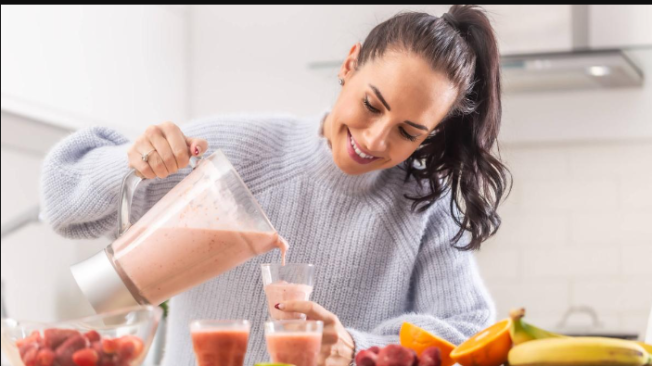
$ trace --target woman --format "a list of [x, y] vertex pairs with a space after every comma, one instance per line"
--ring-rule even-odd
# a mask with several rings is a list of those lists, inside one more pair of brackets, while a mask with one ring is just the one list
[[[289, 115], [240, 115], [204, 117], [180, 128], [170, 122], [150, 127], [133, 143], [108, 128], [91, 128], [75, 133], [51, 151], [44, 166], [44, 204], [47, 217], [57, 232], [70, 237], [97, 237], [115, 230], [119, 185], [130, 166], [148, 179], [134, 199], [134, 218], [141, 215], [188, 173], [189, 157], [222, 149], [237, 169], [280, 234], [290, 243], [288, 262], [315, 263], [318, 271], [312, 302], [290, 302], [276, 305], [280, 310], [305, 313], [310, 319], [323, 319], [325, 326], [320, 365], [349, 365], [358, 350], [397, 342], [401, 323], [411, 322], [457, 344], [495, 321], [495, 307], [483, 283], [470, 250], [476, 249], [497, 230], [501, 220], [495, 211], [506, 189], [507, 170], [494, 154], [501, 117], [499, 57], [493, 29], [481, 8], [455, 5], [441, 17], [412, 12], [403, 12], [373, 28], [363, 44], [354, 44], [339, 71], [341, 91], [333, 108], [313, 118], [300, 119]], [[248, 319], [253, 323], [245, 365], [268, 360], [262, 329], [267, 313], [258, 264], [279, 261], [276, 253], [266, 253], [210, 281], [171, 299], [165, 366], [192, 366], [194, 361], [188, 327], [189, 320], [199, 318]]]

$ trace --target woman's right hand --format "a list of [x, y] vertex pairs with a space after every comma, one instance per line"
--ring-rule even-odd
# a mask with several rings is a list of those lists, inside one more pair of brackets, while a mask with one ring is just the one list
[[[144, 134], [138, 137], [135, 142], [128, 150], [128, 155], [129, 167], [136, 169], [136, 174], [142, 178], [151, 179], [156, 177], [165, 178], [169, 175], [174, 173], [188, 165], [191, 156], [199, 156], [207, 150], [208, 144], [205, 139], [186, 137], [177, 125], [171, 122], [165, 122], [158, 125], [152, 125], [148, 126]], [[143, 154], [148, 154], [148, 161], [143, 161]]]

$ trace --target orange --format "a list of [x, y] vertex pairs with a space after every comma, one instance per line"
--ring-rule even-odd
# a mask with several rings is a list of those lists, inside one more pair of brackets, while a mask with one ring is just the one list
[[511, 317], [498, 322], [491, 326], [477, 333], [454, 349], [450, 355], [452, 359], [463, 366], [497, 366], [501, 365], [507, 361], [509, 351], [512, 345], [510, 330], [512, 323]]
[[441, 362], [441, 366], [451, 366], [456, 362], [448, 355], [456, 346], [443, 339], [438, 337], [427, 331], [413, 324], [406, 322], [404, 322], [401, 327], [399, 336], [401, 345], [415, 351], [419, 357], [425, 349], [431, 347], [438, 347], [440, 350], [442, 359]]

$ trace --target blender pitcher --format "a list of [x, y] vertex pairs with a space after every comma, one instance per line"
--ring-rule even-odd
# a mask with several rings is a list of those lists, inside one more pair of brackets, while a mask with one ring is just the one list
[[92, 257], [70, 267], [75, 279], [95, 310], [101, 312], [139, 304], [157, 305], [177, 294], [202, 283], [243, 263], [257, 255], [265, 253], [277, 247], [285, 249], [284, 243], [234, 168], [221, 151], [217, 151], [208, 157], [200, 159], [190, 174], [183, 179], [135, 223], [130, 227], [129, 214], [133, 193], [141, 180], [132, 169], [123, 181], [118, 214], [119, 237], [103, 250]]

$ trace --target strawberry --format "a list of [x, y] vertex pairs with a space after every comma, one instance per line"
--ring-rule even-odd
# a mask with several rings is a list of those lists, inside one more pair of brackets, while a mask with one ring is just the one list
[[370, 349], [359, 351], [355, 358], [355, 361], [356, 365], [361, 366], [376, 366], [376, 361], [378, 357], [377, 353], [373, 352], [371, 349]]
[[98, 366], [116, 366], [115, 360], [113, 359], [117, 356], [113, 355], [109, 355], [105, 354], [99, 358]]
[[42, 348], [38, 353], [36, 359], [37, 357], [37, 365], [40, 366], [51, 366], [54, 364], [55, 356], [56, 358], [55, 352], [48, 348]]
[[384, 348], [379, 352], [378, 357], [376, 363], [377, 366], [413, 366], [415, 359], [415, 354], [409, 349], [400, 345], [394, 344], [390, 344]]
[[98, 353], [93, 349], [89, 348], [85, 348], [77, 351], [73, 354], [72, 359], [75, 365], [80, 366], [96, 366], [98, 362], [99, 358]]
[[112, 354], [116, 353], [118, 346], [118, 344], [117, 339], [113, 339], [105, 338], [101, 340], [101, 342], [104, 353], [108, 354]]
[[122, 352], [126, 354], [131, 354], [130, 358], [122, 357], [120, 358], [124, 359], [130, 359], [137, 358], [142, 352], [144, 347], [144, 343], [139, 337], [132, 335], [128, 335], [118, 338], [118, 355]]
[[378, 354], [380, 351], [381, 350], [380, 347], [376, 346], [373, 346], [368, 349], [368, 350], [376, 354]]
[[77, 330], [69, 329], [56, 329], [53, 328], [44, 330], [44, 345], [50, 349], [55, 350], [61, 345], [69, 338], [80, 334]]
[[35, 343], [39, 344], [42, 342], [42, 338], [40, 332], [36, 330], [34, 330], [28, 337], [21, 339], [20, 339], [16, 341], [16, 345], [19, 349], [24, 346], [31, 343]]
[[118, 360], [130, 360], [136, 357], [135, 348], [134, 344], [130, 342], [120, 342], [119, 345], [117, 353], [118, 357]]
[[22, 359], [23, 358], [24, 360], [25, 355], [30, 351], [33, 349], [34, 349], [38, 350], [39, 346], [37, 343], [31, 342], [29, 343], [25, 343], [19, 347], [19, 353]]
[[100, 334], [96, 331], [94, 330], [92, 330], [85, 333], [83, 334], [90, 343], [95, 342], [100, 340], [101, 338]]
[[23, 362], [24, 362], [25, 366], [36, 366], [37, 364], [38, 345], [34, 344], [33, 343], [34, 346], [29, 349], [22, 358]]
[[421, 355], [419, 359], [418, 366], [441, 366], [441, 350], [437, 347], [429, 347], [424, 350]]
[[79, 350], [86, 348], [87, 343], [85, 338], [80, 334], [69, 338], [55, 350], [56, 356], [56, 361], [62, 366], [75, 366], [75, 363], [73, 361], [73, 354]]
[[98, 355], [102, 356], [104, 353], [103, 347], [101, 341], [93, 341], [95, 342], [91, 342], [91, 346], [90, 348], [94, 349], [98, 354]]

